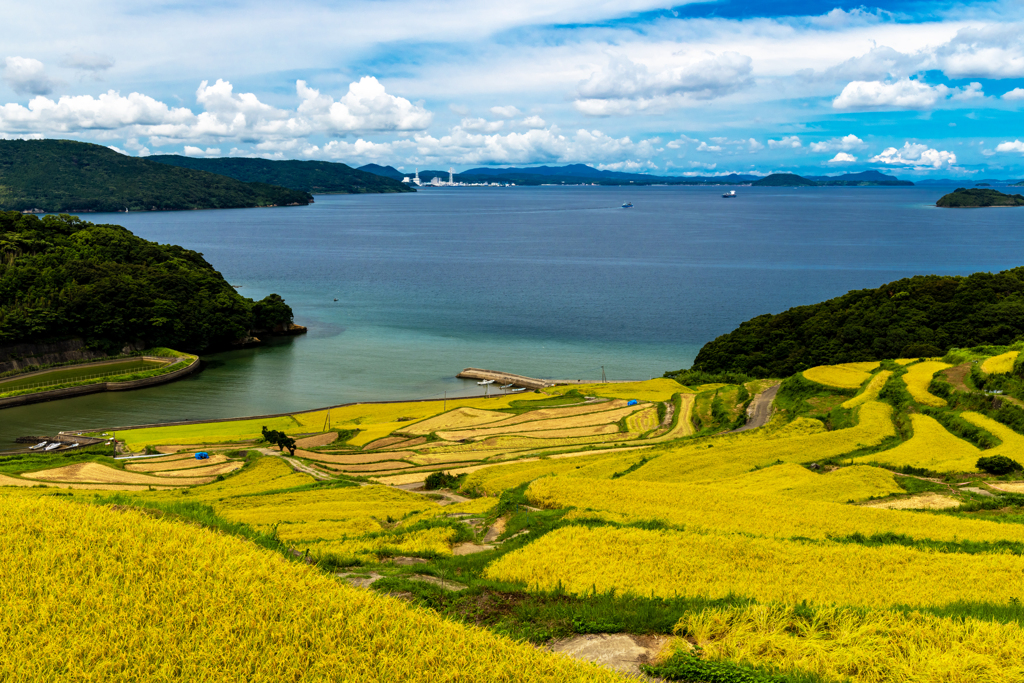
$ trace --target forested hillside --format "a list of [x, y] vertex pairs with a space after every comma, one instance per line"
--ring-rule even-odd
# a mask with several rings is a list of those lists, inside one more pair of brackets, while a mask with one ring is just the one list
[[704, 345], [695, 360], [692, 368], [710, 372], [737, 371], [756, 376], [783, 377], [812, 366], [888, 358], [942, 355], [949, 347], [969, 347], [981, 344], [1008, 344], [1024, 336], [1024, 266], [998, 273], [978, 273], [968, 276], [919, 276], [892, 282], [875, 289], [856, 290], [822, 303], [794, 308], [775, 315], [762, 315], [741, 324], [737, 329]]
[[177, 246], [149, 242], [116, 225], [95, 225], [69, 215], [39, 217], [12, 212], [0, 212], [0, 346], [20, 343], [51, 342], [81, 337], [89, 347], [115, 353], [127, 343], [143, 341], [145, 345], [197, 352], [225, 347], [247, 336], [252, 329], [267, 329], [291, 323], [292, 311], [276, 293], [259, 302], [241, 297], [199, 253]]
[[249, 158], [197, 158], [174, 155], [161, 155], [150, 157], [153, 161], [173, 166], [216, 173], [241, 181], [273, 184], [299, 191], [321, 194], [332, 193], [344, 194], [410, 192], [416, 190], [399, 180], [352, 168], [346, 164], [321, 161], [273, 160]]
[[238, 208], [308, 204], [312, 198], [305, 192], [259, 183], [246, 183], [221, 175], [160, 164], [147, 159], [126, 156], [101, 145], [65, 140], [0, 140], [0, 210], [60, 212], [96, 212]]

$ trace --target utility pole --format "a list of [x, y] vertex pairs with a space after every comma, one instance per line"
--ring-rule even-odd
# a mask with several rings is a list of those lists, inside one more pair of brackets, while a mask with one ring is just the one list
[[447, 392], [445, 390], [444, 395], [443, 412], [446, 412], [446, 394]]
[[605, 368], [602, 364], [602, 383], [607, 383], [607, 380], [605, 370]]

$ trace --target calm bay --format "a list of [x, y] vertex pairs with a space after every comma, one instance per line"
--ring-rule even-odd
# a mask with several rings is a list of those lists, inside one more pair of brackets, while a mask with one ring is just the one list
[[[740, 188], [737, 199], [723, 200], [717, 187], [556, 187], [432, 188], [411, 195], [320, 195], [312, 206], [271, 209], [83, 215], [87, 221], [122, 224], [143, 238], [197, 250], [246, 296], [257, 299], [276, 291], [294, 308], [296, 322], [310, 328], [306, 336], [274, 340], [265, 346], [204, 356], [205, 369], [194, 377], [165, 386], [130, 392], [100, 394], [0, 411], [0, 448], [8, 447], [16, 436], [68, 429], [285, 412], [353, 401], [412, 399], [479, 393], [476, 384], [453, 378], [465, 366], [483, 367], [542, 377], [600, 379], [603, 367], [609, 379], [644, 379], [689, 366], [701, 345], [749, 318], [918, 274], [959, 274], [1002, 270], [1024, 264], [1024, 209], [942, 210], [933, 203], [951, 188]], [[628, 199], [636, 208], [619, 208]]]

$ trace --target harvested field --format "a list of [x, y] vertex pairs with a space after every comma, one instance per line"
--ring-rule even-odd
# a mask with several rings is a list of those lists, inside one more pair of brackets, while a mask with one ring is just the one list
[[957, 499], [931, 492], [903, 499], [865, 503], [862, 507], [882, 508], [896, 510], [941, 509], [947, 509], [959, 507], [960, 503]]
[[[529, 431], [521, 434], [517, 433], [511, 433], [507, 435], [511, 437], [522, 436], [541, 439], [566, 439], [598, 435], [619, 434], [619, 428], [617, 424], [598, 424], [598, 425], [559, 429]], [[517, 425], [518, 428], [524, 425]]]
[[397, 461], [387, 461], [372, 464], [358, 465], [334, 466], [325, 466], [330, 469], [345, 472], [380, 472], [411, 468], [414, 466], [409, 463]]
[[991, 488], [1010, 493], [1024, 493], [1024, 482], [1017, 481], [1019, 482], [995, 482], [988, 484]]
[[506, 418], [508, 414], [468, 407], [461, 407], [411, 425], [407, 428], [400, 430], [404, 433], [415, 435], [423, 435], [442, 430], [459, 429], [497, 421]]
[[0, 474], [0, 487], [39, 487], [82, 490], [127, 491], [170, 490], [178, 487], [165, 485], [161, 486], [125, 485], [105, 484], [91, 484], [60, 482], [43, 482], [18, 478]]
[[426, 437], [409, 438], [404, 436], [390, 436], [380, 439], [378, 439], [364, 446], [364, 451], [377, 450], [385, 448], [393, 448], [397, 446], [413, 446], [422, 444], [426, 442]]
[[[424, 481], [430, 472], [425, 470], [420, 472], [373, 478], [377, 483], [384, 484], [391, 486], [397, 486]], [[457, 475], [464, 473], [469, 473], [486, 468], [493, 467], [499, 467], [524, 462], [531, 462], [539, 460], [538, 458], [526, 458], [521, 460], [501, 462], [449, 469], [445, 468], [444, 471]]]
[[296, 446], [299, 448], [314, 448], [328, 445], [338, 438], [338, 432], [326, 432], [328, 433], [296, 440]]
[[499, 427], [535, 421], [570, 417], [614, 410], [627, 407], [627, 402], [623, 400], [608, 400], [582, 405], [563, 407], [537, 409], [519, 415], [507, 417], [500, 422], [490, 424], [489, 427]]
[[[504, 434], [556, 430], [615, 423], [620, 419], [645, 408], [647, 406], [637, 405], [617, 409], [558, 418], [531, 421], [505, 422], [489, 427], [437, 433], [440, 438], [455, 440], [467, 438]], [[528, 413], [517, 417], [525, 417]]]
[[439, 463], [460, 462], [469, 462], [482, 461], [492, 457], [504, 455], [508, 451], [494, 450], [488, 451], [474, 451], [455, 453], [419, 454], [409, 458], [412, 462], [425, 466]]
[[651, 406], [644, 410], [629, 416], [626, 423], [629, 431], [635, 433], [644, 433], [654, 429], [658, 426], [657, 409], [655, 406]]
[[[79, 463], [51, 469], [25, 474], [26, 478], [50, 481], [61, 481], [75, 483], [117, 484], [162, 485], [168, 485], [168, 479], [137, 473], [118, 470], [96, 463]], [[210, 483], [214, 477], [205, 477], [201, 478], [178, 478], [175, 483], [189, 486]]]
[[366, 453], [359, 452], [348, 454], [332, 454], [297, 450], [295, 455], [318, 463], [328, 463], [342, 465], [366, 464], [388, 460], [402, 459], [416, 455], [411, 451], [372, 452]]
[[155, 473], [155, 476], [174, 478], [183, 478], [201, 476], [209, 476], [214, 477], [236, 471], [244, 467], [244, 463], [239, 461], [230, 461], [208, 467], [167, 471]]
[[205, 467], [227, 462], [226, 456], [219, 454], [215, 454], [204, 460], [196, 460], [194, 455], [183, 458], [176, 458], [171, 460], [157, 459], [125, 464], [125, 469], [130, 471], [150, 473], [174, 470], [181, 470]]

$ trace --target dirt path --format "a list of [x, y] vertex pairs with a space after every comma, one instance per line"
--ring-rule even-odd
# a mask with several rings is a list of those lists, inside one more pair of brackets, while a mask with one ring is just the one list
[[299, 472], [307, 474], [320, 481], [333, 480], [333, 476], [323, 471], [306, 465], [297, 459], [285, 456], [281, 453], [268, 448], [259, 448], [258, 451], [264, 454], [279, 457], [291, 466], [293, 470]]
[[748, 420], [743, 426], [731, 431], [734, 433], [746, 431], [762, 427], [767, 423], [771, 416], [771, 410], [772, 404], [778, 392], [780, 385], [776, 384], [756, 395], [747, 410]]

